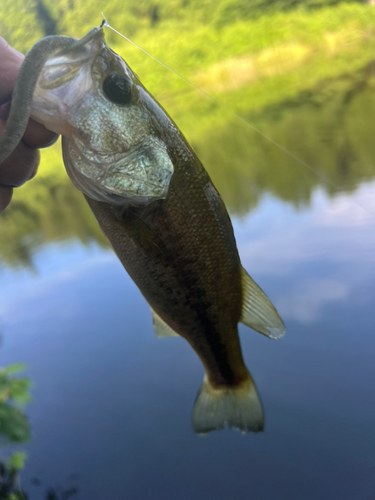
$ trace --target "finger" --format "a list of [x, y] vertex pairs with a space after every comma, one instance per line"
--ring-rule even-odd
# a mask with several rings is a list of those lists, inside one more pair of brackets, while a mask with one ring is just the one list
[[[52, 145], [57, 139], [59, 136], [47, 129], [43, 125], [32, 119], [30, 119], [23, 137], [24, 142], [31, 148], [43, 148]], [[0, 119], [5, 122], [9, 115], [11, 103], [12, 102], [8, 102], [0, 106]]]
[[[22, 139], [15, 149], [4, 162], [0, 166], [0, 185], [12, 187], [17, 187], [26, 182], [35, 171], [39, 163], [40, 157], [39, 151], [33, 148], [30, 148]], [[0, 120], [0, 136], [1, 136], [6, 125]]]
[[13, 188], [0, 186], [0, 213], [8, 206], [11, 200], [13, 191]]
[[0, 185], [11, 187], [19, 187], [32, 177], [35, 173], [40, 160], [40, 155], [38, 150], [30, 148], [22, 141], [21, 141], [12, 153], [0, 166]]
[[37, 150], [38, 158], [30, 172], [28, 179], [27, 179], [28, 181], [34, 178], [37, 173], [39, 167], [40, 161], [40, 154]]
[[55, 133], [48, 130], [41, 124], [32, 119], [30, 119], [27, 127], [23, 137], [23, 141], [31, 148], [41, 148], [46, 147], [52, 145], [56, 141], [58, 137]]
[[0, 103], [4, 102], [9, 99], [14, 87], [15, 82], [24, 58], [24, 56], [9, 45], [4, 39], [0, 37], [0, 49], [1, 71]]
[[5, 122], [7, 119], [9, 115], [11, 103], [10, 101], [9, 101], [1, 105], [0, 106], [0, 119]]

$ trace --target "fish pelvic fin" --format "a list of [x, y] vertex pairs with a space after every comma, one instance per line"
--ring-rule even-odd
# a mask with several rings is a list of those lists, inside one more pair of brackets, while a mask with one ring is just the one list
[[246, 384], [237, 387], [215, 388], [211, 386], [207, 376], [205, 376], [203, 383], [198, 393], [192, 412], [192, 425], [195, 432], [199, 434], [203, 434], [222, 429], [226, 426], [229, 428], [236, 428], [243, 432], [262, 432], [264, 427], [264, 414], [261, 402], [253, 380], [251, 376]]
[[179, 335], [171, 328], [158, 316], [156, 312], [151, 309], [152, 313], [154, 330], [156, 337], [160, 338], [169, 337], [178, 337]]
[[266, 295], [243, 268], [241, 268], [242, 289], [243, 297], [242, 309], [240, 321], [244, 324], [270, 338], [274, 339], [278, 339], [283, 337], [285, 333], [285, 326], [276, 309]]

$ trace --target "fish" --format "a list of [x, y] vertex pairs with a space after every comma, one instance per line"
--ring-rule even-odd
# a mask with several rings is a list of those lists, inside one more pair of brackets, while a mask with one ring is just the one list
[[[231, 221], [223, 201], [198, 157], [170, 116], [144, 86], [126, 62], [106, 45], [102, 24], [79, 40], [58, 36], [42, 38], [29, 52], [17, 80], [7, 127], [0, 141], [0, 164], [22, 135], [22, 127], [18, 130], [17, 125], [22, 119], [26, 124], [30, 115], [49, 129], [62, 135], [62, 151], [66, 170], [75, 187], [81, 191], [117, 256], [151, 308], [155, 333], [159, 337], [183, 337], [201, 359], [205, 374], [192, 410], [192, 425], [195, 432], [202, 434], [226, 427], [239, 429], [243, 432], [261, 432], [264, 426], [264, 411], [255, 383], [243, 359], [238, 330], [240, 322], [272, 339], [281, 338], [285, 332], [285, 325], [268, 297], [242, 267]], [[29, 98], [24, 97], [26, 85]]]

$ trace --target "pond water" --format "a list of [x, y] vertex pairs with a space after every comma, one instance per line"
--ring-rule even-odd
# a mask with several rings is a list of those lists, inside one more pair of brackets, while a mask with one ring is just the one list
[[25, 374], [33, 381], [32, 400], [25, 409], [31, 428], [31, 441], [2, 448], [4, 456], [15, 450], [28, 452], [25, 467], [21, 474], [21, 486], [31, 500], [44, 499], [49, 487], [63, 498], [94, 500], [129, 498], [133, 500], [198, 499], [370, 500], [375, 498], [375, 305], [375, 180], [373, 64], [369, 62], [332, 80], [321, 79], [308, 93], [295, 92], [293, 97], [252, 112], [244, 100], [241, 115], [316, 171], [319, 175], [238, 121], [228, 115], [199, 138], [187, 126], [186, 132], [230, 209], [242, 264], [272, 300], [286, 324], [285, 338], [274, 342], [241, 325], [239, 329], [245, 361], [255, 380], [265, 409], [265, 432], [245, 435], [228, 429], [203, 436], [194, 434], [191, 425], [191, 410], [203, 376], [203, 368], [193, 349], [181, 338], [158, 339], [154, 336], [150, 308], [106, 243], [78, 193], [65, 180], [52, 182], [47, 177], [34, 205], [20, 195], [0, 218], [0, 299], [1, 367], [20, 361], [28, 366]]
[[[264, 404], [266, 421], [264, 433], [244, 435], [228, 430], [201, 436], [194, 434], [190, 424], [191, 408], [203, 375], [202, 366], [192, 349], [181, 338], [155, 339], [149, 307], [112, 252], [95, 244], [85, 247], [74, 241], [40, 247], [35, 254], [33, 271], [3, 272], [0, 300], [3, 329], [2, 364], [22, 361], [28, 364], [27, 373], [34, 382], [33, 401], [26, 410], [32, 427], [32, 443], [18, 446], [29, 455], [21, 483], [32, 498], [39, 498], [42, 486], [69, 485], [73, 474], [80, 491], [78, 498], [91, 499], [114, 498], [152, 499], [159, 498], [244, 498], [369, 499], [375, 490], [374, 461], [375, 444], [374, 359], [375, 231], [373, 217], [355, 202], [375, 198], [375, 182], [361, 185], [352, 195], [341, 195], [330, 200], [319, 188], [314, 193], [310, 207], [299, 212], [271, 196], [265, 197], [256, 210], [240, 220], [233, 220], [242, 262], [271, 297], [285, 321], [288, 333], [281, 341], [272, 341], [241, 325], [240, 331], [245, 360], [255, 379]], [[35, 476], [43, 484], [38, 487], [30, 482]]]

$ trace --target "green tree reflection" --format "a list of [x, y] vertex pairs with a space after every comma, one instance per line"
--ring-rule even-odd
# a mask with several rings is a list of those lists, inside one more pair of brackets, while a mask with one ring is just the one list
[[[285, 0], [172, 0], [166, 5], [152, 0], [130, 1], [120, 8], [117, 0], [112, 0], [104, 6], [109, 21], [113, 12], [116, 25], [155, 55], [199, 85], [277, 143], [317, 171], [317, 175], [260, 135], [195, 91], [136, 49], [124, 44], [111, 32], [107, 33], [108, 43], [121, 53], [175, 120], [197, 152], [232, 214], [243, 215], [256, 206], [265, 194], [269, 193], [299, 208], [309, 204], [313, 191], [320, 185], [330, 195], [343, 191], [351, 192], [361, 182], [373, 179], [375, 172], [374, 114], [375, 106], [374, 35], [375, 9], [366, 2], [326, 0], [293, 1]], [[74, 190], [64, 172], [59, 145], [44, 152], [39, 174], [27, 185], [17, 190], [12, 204], [0, 217], [0, 263], [10, 266], [26, 265], [32, 268], [34, 248], [40, 244], [75, 239], [86, 245], [96, 242], [105, 247], [107, 243], [81, 194]], [[4, 0], [0, 21], [1, 32], [15, 47], [25, 51], [48, 30], [79, 36], [98, 22], [96, 13], [103, 8], [103, 0], [95, 0], [88, 11], [84, 0], [43, 0], [44, 18], [41, 23], [37, 0]]]

